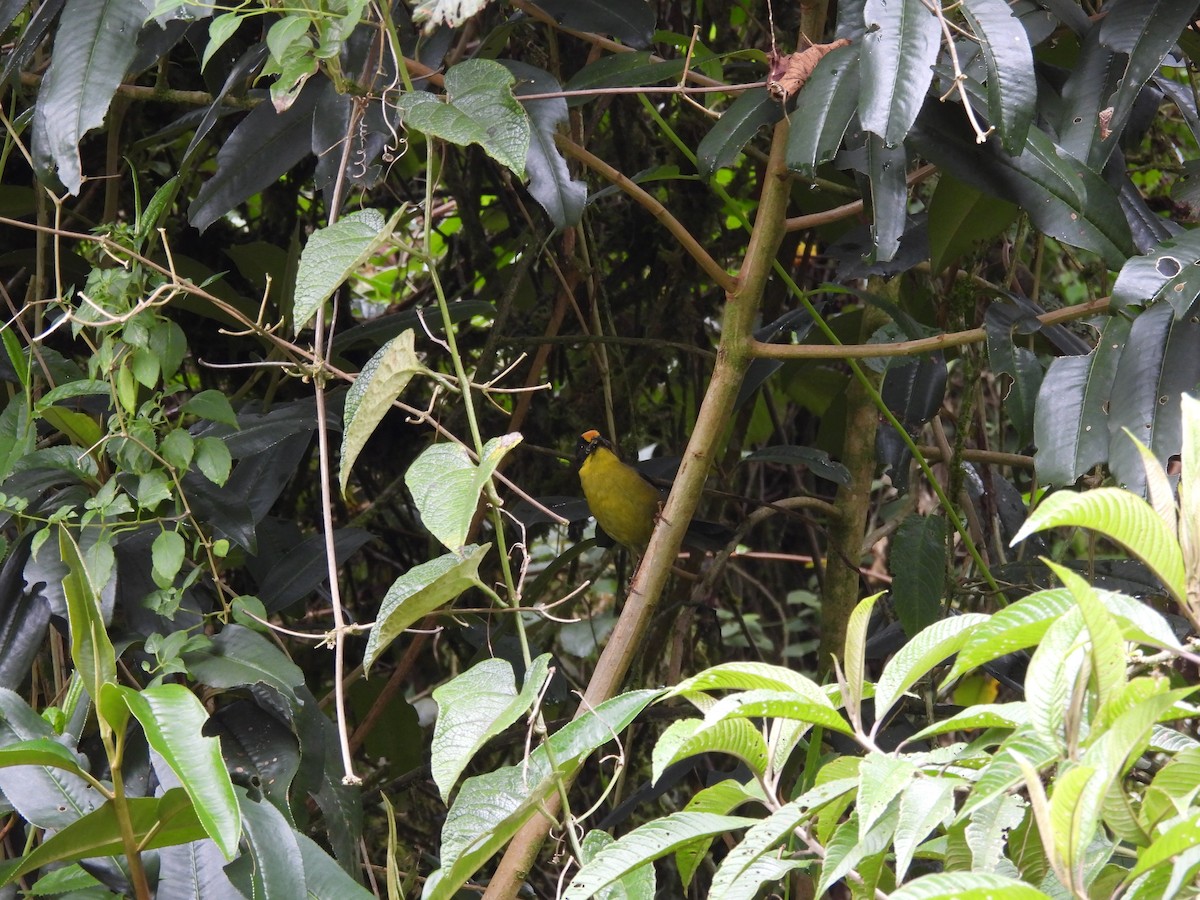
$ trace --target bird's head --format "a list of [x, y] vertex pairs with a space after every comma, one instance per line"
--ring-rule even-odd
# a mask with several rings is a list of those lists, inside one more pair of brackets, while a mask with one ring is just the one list
[[575, 452], [575, 466], [578, 470], [590, 454], [601, 446], [613, 452], [613, 445], [601, 435], [599, 431], [593, 429], [583, 433], [578, 440]]

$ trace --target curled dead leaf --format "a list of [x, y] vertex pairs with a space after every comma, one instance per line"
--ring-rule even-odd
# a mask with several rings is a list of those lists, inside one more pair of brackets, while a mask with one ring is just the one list
[[804, 49], [785, 56], [772, 55], [770, 72], [768, 78], [768, 91], [772, 97], [784, 103], [797, 93], [811, 75], [821, 58], [835, 49], [849, 45], [850, 41], [845, 39], [839, 39], [826, 44], [813, 44]]

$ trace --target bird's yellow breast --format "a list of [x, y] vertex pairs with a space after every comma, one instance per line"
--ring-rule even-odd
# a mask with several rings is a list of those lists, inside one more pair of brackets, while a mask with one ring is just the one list
[[583, 461], [579, 470], [580, 481], [591, 512], [602, 529], [620, 544], [640, 552], [645, 549], [652, 533], [661, 499], [660, 493], [633, 468], [625, 464], [612, 452], [605, 447], [596, 447]]

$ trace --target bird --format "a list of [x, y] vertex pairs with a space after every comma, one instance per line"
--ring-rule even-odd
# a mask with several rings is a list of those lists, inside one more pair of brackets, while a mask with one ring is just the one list
[[[596, 520], [598, 528], [618, 543], [640, 555], [648, 544], [664, 499], [660, 491], [636, 469], [621, 460], [612, 444], [596, 430], [587, 430], [580, 436], [575, 453], [575, 461], [581, 484], [589, 509]], [[728, 544], [735, 535], [732, 530], [720, 524], [693, 519], [684, 538], [685, 544], [699, 550], [716, 551]]]

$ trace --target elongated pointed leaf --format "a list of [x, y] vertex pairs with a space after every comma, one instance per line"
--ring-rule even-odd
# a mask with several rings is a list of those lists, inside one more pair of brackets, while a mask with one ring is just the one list
[[602, 850], [579, 871], [563, 895], [563, 900], [585, 900], [640, 866], [666, 855], [699, 838], [710, 838], [755, 824], [759, 820], [742, 817], [693, 812], [678, 812], [653, 821], [635, 829]]
[[1184, 567], [1178, 544], [1161, 519], [1145, 501], [1130, 492], [1116, 488], [1098, 488], [1081, 493], [1061, 490], [1045, 499], [1029, 517], [1012, 540], [1014, 544], [1030, 534], [1052, 527], [1070, 526], [1090, 528], [1119, 543], [1146, 563], [1173, 596], [1181, 599], [1184, 595]]
[[122, 688], [124, 700], [141, 725], [149, 743], [168, 763], [191, 799], [195, 814], [209, 836], [229, 860], [235, 856], [242, 826], [239, 809], [230, 778], [221, 755], [219, 740], [204, 736], [203, 731], [209, 717], [197, 698], [181, 684], [166, 684], [144, 688], [141, 692], [128, 688]]
[[1037, 86], [1028, 34], [1005, 0], [967, 0], [962, 7], [963, 15], [979, 39], [987, 70], [988, 119], [1000, 134], [1002, 145], [1008, 153], [1017, 153], [1023, 144], [1033, 118], [1037, 94]]
[[[957, 178], [992, 195], [1019, 205], [1039, 230], [1070, 245], [1087, 249], [1100, 255], [1111, 268], [1119, 268], [1134, 251], [1130, 228], [1113, 188], [1087, 166], [1058, 151], [1050, 137], [1035, 126], [1029, 129], [1022, 153], [1011, 156], [989, 142], [980, 147], [970, 135], [962, 112], [932, 101], [925, 106], [910, 138], [917, 152], [948, 170]], [[988, 157], [986, 165], [980, 161], [980, 153]]]
[[1166, 301], [1171, 305], [1177, 318], [1187, 315], [1200, 295], [1200, 229], [1193, 229], [1163, 241], [1149, 253], [1130, 258], [1121, 269], [1113, 288], [1111, 304], [1114, 310], [1126, 310], [1131, 307], [1149, 306], [1156, 301]]
[[94, 583], [74, 538], [63, 525], [58, 530], [60, 555], [67, 568], [67, 574], [63, 581], [63, 589], [67, 604], [71, 641], [71, 655], [76, 668], [80, 673], [90, 695], [98, 698], [101, 684], [116, 682], [116, 654], [107, 632], [100, 601], [100, 586]]
[[1036, 461], [1039, 480], [1048, 485], [1070, 485], [1093, 467], [1107, 461], [1109, 454], [1109, 404], [1117, 374], [1117, 364], [1121, 357], [1132, 323], [1124, 317], [1114, 316], [1107, 320], [1095, 350], [1087, 356], [1060, 357], [1052, 362], [1041, 384], [1034, 417], [1034, 441], [1037, 446]]
[[1002, 896], [1007, 900], [1050, 900], [1047, 894], [1018, 879], [1000, 874], [968, 872], [948, 872], [921, 876], [889, 894], [890, 900], [992, 900]]
[[[574, 179], [563, 156], [555, 144], [556, 133], [568, 123], [568, 108], [564, 97], [522, 101], [533, 126], [526, 162], [526, 173], [529, 179], [529, 190], [550, 217], [556, 228], [562, 229], [579, 224], [587, 197], [587, 184], [583, 181]], [[544, 70], [513, 60], [505, 60], [501, 62], [517, 79], [516, 95], [519, 100], [526, 93], [554, 93], [562, 90], [558, 80]]]
[[1191, 315], [1178, 320], [1169, 304], [1157, 304], [1136, 317], [1120, 359], [1109, 405], [1109, 427], [1110, 437], [1109, 468], [1118, 483], [1139, 494], [1145, 492], [1142, 456], [1125, 433], [1125, 429], [1150, 449], [1163, 466], [1182, 447], [1179, 397], [1184, 393], [1193, 393], [1200, 382], [1200, 321]]
[[[442, 831], [441, 868], [431, 876], [424, 893], [425, 900], [449, 900], [466, 880], [511, 838], [524, 822], [537, 813], [540, 804], [556, 783], [545, 746], [537, 749], [520, 763], [467, 779], [449, 811]], [[548, 739], [558, 772], [567, 777], [577, 769], [584, 757], [622, 731], [661, 692], [645, 690], [619, 695], [573, 721]]]
[[860, 48], [856, 43], [833, 51], [823, 57], [799, 94], [795, 110], [789, 118], [797, 124], [789, 130], [786, 159], [789, 168], [810, 176], [816, 166], [833, 158], [858, 107], [859, 89]]
[[750, 142], [762, 127], [776, 123], [783, 116], [783, 104], [768, 95], [765, 89], [744, 92], [722, 113], [721, 117], [705, 136], [697, 149], [698, 168], [704, 176], [709, 176], [718, 169], [732, 164], [746, 144]]
[[[122, 831], [112, 800], [98, 809], [59, 831], [21, 859], [19, 865], [4, 872], [4, 883], [50, 863], [65, 863], [87, 858], [125, 855]], [[132, 836], [141, 850], [150, 850], [201, 839], [204, 833], [185, 791], [177, 788], [167, 791], [161, 798], [126, 798]]]
[[938, 621], [924, 630], [905, 645], [887, 664], [876, 685], [875, 717], [878, 722], [887, 715], [902, 693], [937, 664], [959, 650], [969, 638], [971, 631], [987, 620], [987, 616], [979, 614], [963, 614]]
[[865, 130], [878, 136], [890, 147], [904, 140], [922, 107], [931, 82], [941, 35], [937, 19], [922, 0], [867, 0], [863, 11], [867, 32], [862, 41], [860, 72], [860, 119]]
[[59, 179], [71, 195], [79, 192], [83, 175], [78, 145], [84, 135], [102, 124], [112, 98], [137, 52], [136, 37], [150, 10], [141, 0], [68, 0], [59, 21], [50, 66], [43, 81], [36, 106], [33, 133], [34, 153], [40, 166], [51, 173], [56, 169]]
[[203, 186], [189, 207], [188, 218], [191, 224], [202, 232], [224, 215], [255, 194], [276, 182], [280, 177], [312, 152], [312, 117], [322, 90], [333, 90], [328, 83], [312, 79], [304, 88], [294, 103], [283, 113], [277, 113], [271, 104], [263, 103], [251, 111], [222, 145], [217, 157], [217, 172]]

